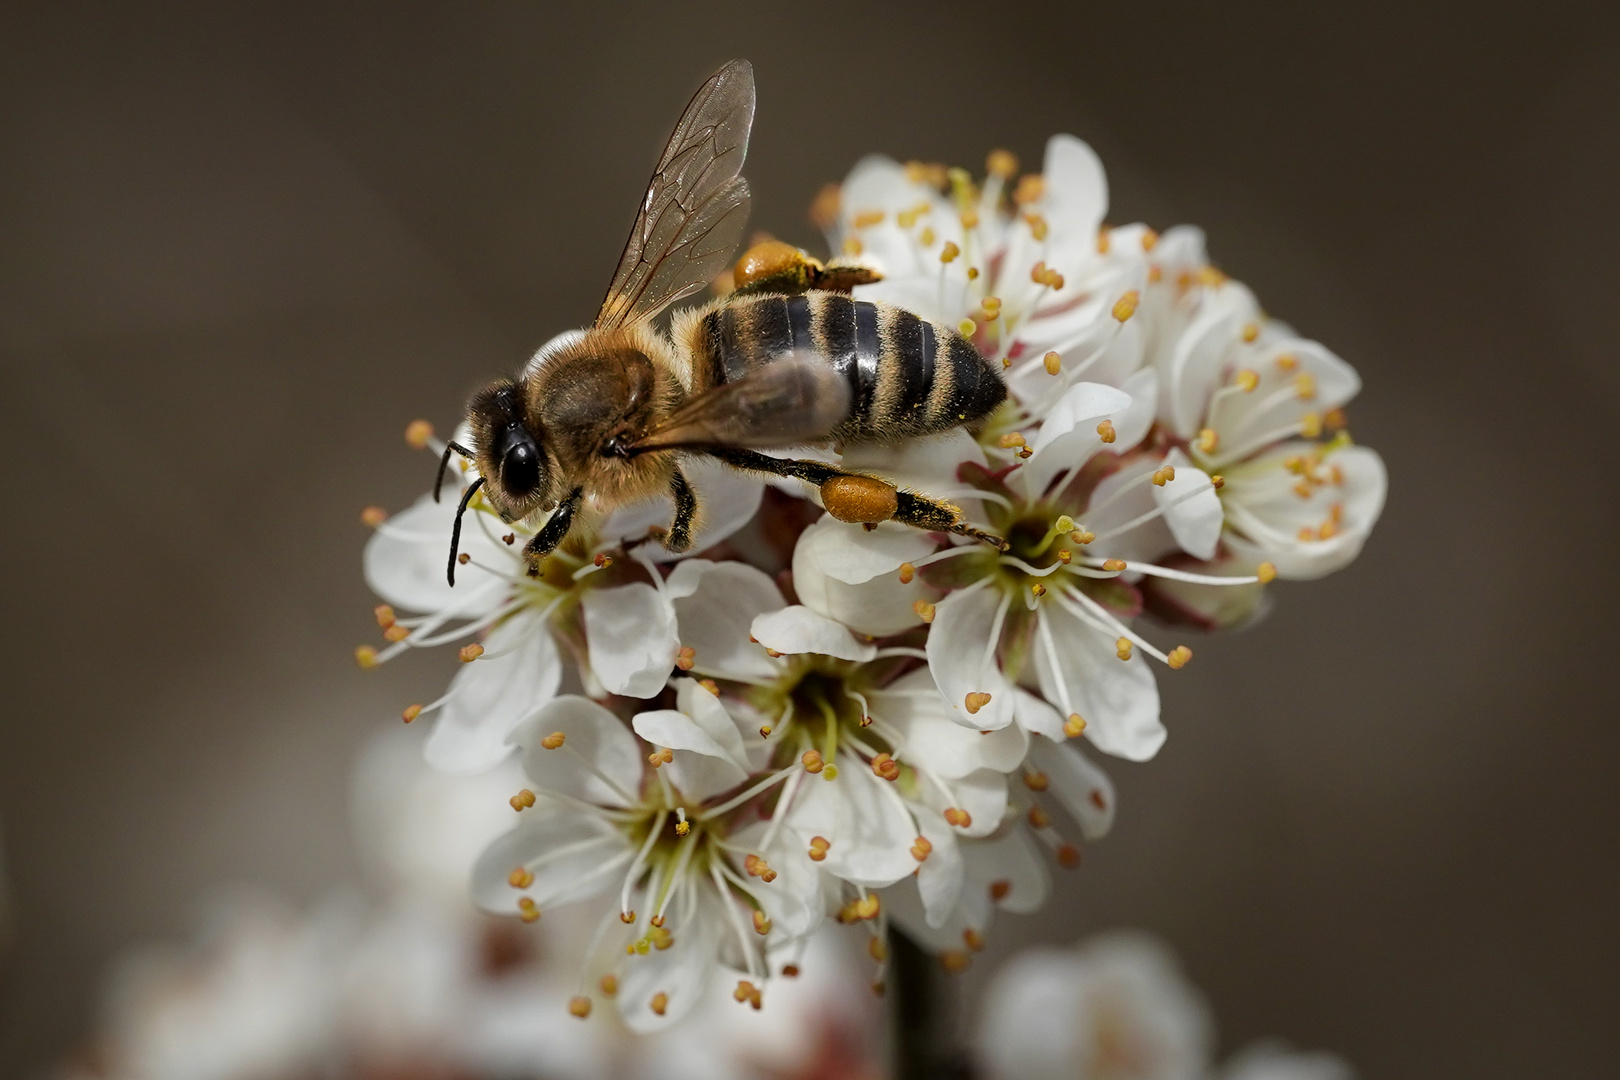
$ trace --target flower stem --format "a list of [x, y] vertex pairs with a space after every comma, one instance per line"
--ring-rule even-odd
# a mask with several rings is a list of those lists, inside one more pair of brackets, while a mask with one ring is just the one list
[[889, 965], [886, 995], [889, 1003], [890, 1042], [893, 1059], [891, 1074], [896, 1080], [943, 1080], [969, 1076], [962, 1048], [952, 1033], [953, 1026], [946, 1014], [950, 1006], [938, 975], [938, 960], [889, 924]]

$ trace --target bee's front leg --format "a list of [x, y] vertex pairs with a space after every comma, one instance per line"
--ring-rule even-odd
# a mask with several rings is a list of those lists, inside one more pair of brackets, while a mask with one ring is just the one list
[[649, 530], [649, 536], [657, 540], [668, 550], [675, 553], [683, 553], [690, 548], [699, 504], [694, 490], [681, 472], [677, 468], [673, 474], [670, 488], [675, 514], [671, 527], [667, 530], [657, 527]]
[[527, 570], [529, 576], [537, 578], [541, 561], [555, 549], [568, 534], [575, 514], [583, 498], [583, 488], [575, 488], [545, 523], [537, 534], [528, 541], [523, 550], [528, 565]]

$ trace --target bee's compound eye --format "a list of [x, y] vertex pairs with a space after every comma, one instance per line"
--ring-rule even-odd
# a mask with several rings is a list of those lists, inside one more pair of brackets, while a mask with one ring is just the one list
[[500, 477], [501, 484], [508, 494], [520, 498], [528, 496], [538, 487], [540, 466], [538, 448], [528, 439], [516, 439], [508, 446], [502, 458]]

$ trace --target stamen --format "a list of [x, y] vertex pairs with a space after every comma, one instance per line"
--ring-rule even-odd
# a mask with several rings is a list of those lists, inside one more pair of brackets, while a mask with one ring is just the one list
[[683, 671], [691, 671], [695, 664], [695, 648], [684, 646], [679, 649], [674, 663], [676, 667]]
[[1167, 654], [1167, 665], [1173, 669], [1179, 669], [1192, 659], [1192, 651], [1186, 645], [1178, 645]]
[[752, 920], [755, 931], [761, 936], [768, 935], [772, 925], [771, 921], [762, 910], [756, 909], [753, 913]]
[[461, 648], [458, 653], [459, 660], [463, 663], [469, 663], [477, 659], [484, 654], [485, 650], [481, 644], [476, 643], [472, 643]]
[[824, 861], [832, 843], [819, 835], [812, 838], [809, 844], [808, 856], [812, 861], [819, 862]]
[[925, 624], [933, 623], [936, 611], [935, 605], [927, 601], [919, 599], [913, 602], [912, 609]]
[[423, 712], [423, 706], [419, 704], [413, 704], [406, 707], [402, 712], [402, 718], [405, 723], [410, 723], [418, 717]]
[[1111, 420], [1105, 419], [1097, 425], [1096, 431], [1101, 440], [1104, 444], [1112, 444], [1117, 439], [1117, 432]]
[[592, 1002], [588, 997], [577, 995], [570, 998], [569, 1005], [569, 1012], [577, 1018], [584, 1019], [589, 1017], [592, 1007]]
[[1061, 355], [1055, 351], [1049, 351], [1044, 356], [1043, 361], [1045, 369], [1050, 375], [1055, 376], [1059, 375], [1061, 371]]
[[362, 669], [369, 669], [377, 666], [379, 662], [377, 650], [369, 645], [362, 645], [355, 648], [354, 654], [357, 665]]
[[943, 968], [948, 974], [956, 975], [966, 970], [971, 964], [970, 955], [966, 951], [952, 949], [943, 951], [940, 955], [940, 961]]
[[1077, 713], [1071, 713], [1064, 722], [1063, 729], [1066, 736], [1072, 738], [1080, 736], [1084, 731], [1087, 725], [1086, 721]]
[[663, 992], [657, 992], [649, 1002], [649, 1006], [654, 1013], [659, 1016], [665, 1015], [667, 1008], [669, 998], [667, 993]]
[[541, 916], [540, 910], [533, 899], [525, 896], [520, 898], [517, 904], [521, 921], [527, 924], [531, 924], [539, 920]]
[[434, 433], [433, 425], [425, 419], [416, 419], [409, 423], [404, 433], [405, 442], [414, 449], [426, 449]]
[[527, 788], [523, 788], [508, 801], [514, 810], [520, 812], [524, 809], [534, 806], [537, 798], [534, 792]]
[[918, 836], [909, 850], [914, 859], [919, 862], [925, 862], [932, 850], [932, 844], [924, 837]]
[[943, 814], [945, 820], [950, 826], [966, 829], [971, 825], [971, 816], [967, 811], [954, 807], [950, 807], [945, 810]]
[[540, 741], [543, 748], [549, 750], [554, 750], [563, 746], [565, 742], [566, 737], [565, 733], [559, 731], [544, 736]]
[[1116, 654], [1121, 661], [1129, 661], [1132, 657], [1132, 643], [1129, 638], [1121, 636], [1115, 641]]
[[1111, 313], [1116, 321], [1123, 323], [1130, 319], [1137, 309], [1140, 299], [1139, 291], [1131, 290], [1122, 295], [1120, 299], [1114, 304]]
[[603, 975], [599, 981], [598, 986], [599, 990], [606, 997], [611, 998], [615, 997], [618, 991], [618, 981], [614, 974], [609, 973]]
[[382, 525], [388, 518], [388, 513], [384, 508], [373, 505], [363, 508], [360, 514], [360, 521], [368, 527], [375, 529]]

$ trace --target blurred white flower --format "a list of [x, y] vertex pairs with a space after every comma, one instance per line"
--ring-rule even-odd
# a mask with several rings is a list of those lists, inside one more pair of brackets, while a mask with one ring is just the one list
[[[1168, 946], [1154, 937], [1136, 932], [1115, 932], [1095, 937], [1072, 949], [1039, 948], [1023, 951], [1002, 967], [985, 990], [977, 1043], [989, 1080], [1205, 1080], [1213, 1075], [1214, 1030], [1210, 1009], [1199, 992], [1187, 981]], [[1328, 1054], [1292, 1054], [1272, 1044], [1260, 1044], [1235, 1056], [1219, 1074], [1221, 1080], [1352, 1080], [1353, 1074], [1345, 1062]]]

